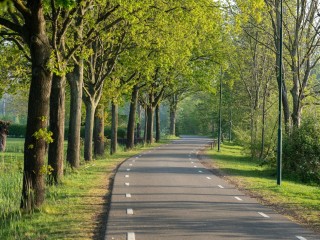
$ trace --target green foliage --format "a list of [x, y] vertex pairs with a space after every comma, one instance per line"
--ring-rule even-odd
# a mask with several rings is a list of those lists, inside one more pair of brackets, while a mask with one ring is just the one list
[[300, 128], [293, 129], [292, 133], [284, 139], [283, 146], [283, 168], [284, 174], [288, 174], [300, 179], [304, 182], [312, 182], [320, 184], [320, 127], [319, 122], [315, 121], [311, 119], [306, 120], [308, 121], [303, 122]]
[[52, 132], [45, 128], [42, 128], [40, 129], [33, 134], [33, 138], [34, 137], [38, 140], [42, 139], [43, 140], [48, 143], [51, 143], [55, 140], [52, 137], [53, 133]]

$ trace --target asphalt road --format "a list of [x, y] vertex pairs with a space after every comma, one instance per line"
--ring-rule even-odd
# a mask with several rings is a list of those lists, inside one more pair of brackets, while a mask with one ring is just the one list
[[281, 239], [319, 240], [320, 236], [305, 229], [270, 209], [261, 205], [254, 199], [239, 191], [222, 179], [214, 175], [203, 167], [197, 159], [198, 152], [207, 144], [209, 139], [191, 137], [177, 140], [172, 143], [140, 154], [129, 159], [120, 166], [115, 178], [105, 240], [154, 240], [158, 239], [173, 240], [208, 240], [239, 239], [243, 240], [264, 239], [272, 240]]

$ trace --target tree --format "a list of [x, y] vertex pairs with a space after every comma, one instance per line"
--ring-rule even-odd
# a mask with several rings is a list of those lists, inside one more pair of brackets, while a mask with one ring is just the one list
[[33, 1], [29, 0], [24, 2], [13, 0], [13, 8], [9, 8], [8, 13], [1, 14], [0, 20], [0, 24], [4, 27], [8, 34], [12, 33], [23, 39], [24, 43], [28, 46], [30, 52], [32, 67], [32, 75], [29, 95], [28, 116], [24, 153], [23, 185], [21, 203], [21, 208], [29, 211], [34, 208], [39, 206], [43, 203], [45, 190], [44, 185], [44, 165], [46, 141], [48, 137], [47, 125], [47, 121], [49, 113], [49, 101], [52, 78], [52, 74], [48, 67], [51, 54], [51, 49], [46, 29], [46, 24], [43, 7], [44, 3], [42, 0], [37, 0]]
[[0, 120], [0, 152], [4, 152], [6, 149], [6, 140], [9, 130], [9, 128], [10, 122], [8, 122]]

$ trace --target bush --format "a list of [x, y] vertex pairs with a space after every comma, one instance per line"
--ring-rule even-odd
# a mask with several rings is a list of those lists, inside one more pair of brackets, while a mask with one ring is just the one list
[[20, 138], [24, 138], [26, 133], [26, 125], [15, 124], [11, 124], [10, 126], [9, 124], [9, 131], [8, 135], [11, 137]]
[[314, 183], [320, 184], [320, 126], [316, 121], [308, 120], [302, 124], [300, 128], [294, 129], [291, 135], [285, 138], [283, 144], [283, 163], [284, 173], [288, 173], [292, 174], [297, 177], [303, 182]]

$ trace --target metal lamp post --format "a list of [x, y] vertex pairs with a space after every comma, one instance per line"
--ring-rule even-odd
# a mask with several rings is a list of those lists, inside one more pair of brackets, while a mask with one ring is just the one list
[[221, 124], [222, 126], [221, 121], [221, 116], [222, 100], [222, 67], [220, 67], [220, 95], [219, 99], [220, 97], [219, 104], [219, 122], [218, 139], [218, 152], [220, 152], [221, 142]]
[[281, 185], [282, 175], [282, 95], [283, 81], [282, 73], [283, 67], [282, 69], [283, 48], [283, 31], [282, 27], [283, 23], [283, 0], [280, 0], [280, 11], [279, 32], [279, 50], [278, 55], [279, 53], [278, 72], [278, 77], [279, 93], [279, 97], [278, 128], [278, 134], [277, 155], [277, 185]]

